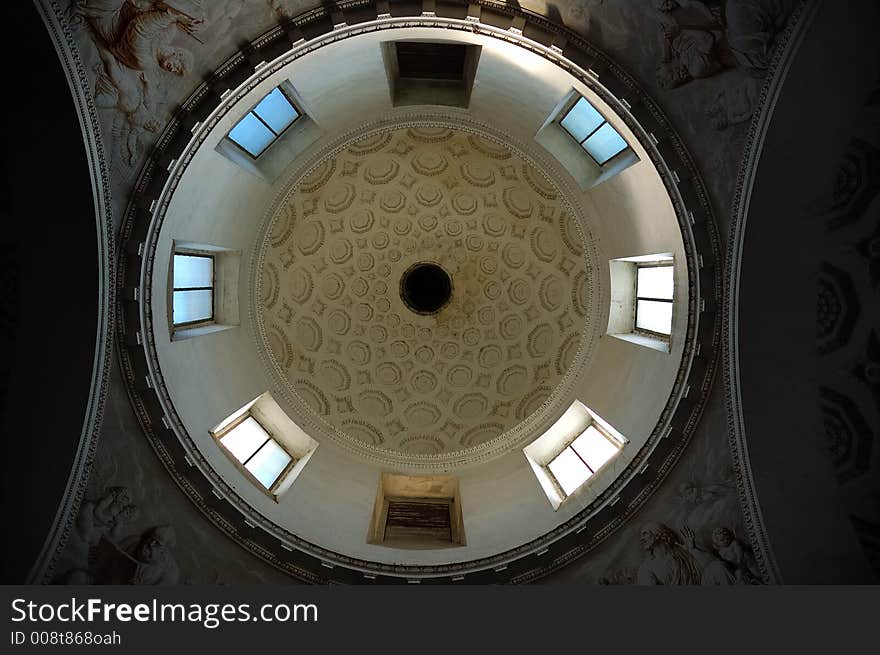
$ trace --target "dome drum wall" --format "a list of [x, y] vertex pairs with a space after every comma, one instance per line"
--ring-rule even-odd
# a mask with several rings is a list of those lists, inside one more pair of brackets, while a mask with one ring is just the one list
[[[346, 581], [360, 579], [357, 570], [368, 570], [391, 576], [425, 576], [436, 578], [463, 572], [485, 570], [489, 580], [525, 579], [551, 569], [557, 560], [508, 567], [507, 573], [496, 572], [500, 562], [512, 563], [549, 545], [573, 557], [601, 539], [622, 515], [635, 510], [653, 490], [685, 444], [700, 409], [699, 395], [678, 404], [688, 373], [691, 386], [704, 389], [711, 377], [716, 336], [712, 320], [701, 322], [700, 335], [695, 334], [695, 313], [685, 326], [679, 324], [682, 364], [675, 377], [671, 403], [661, 402], [659, 427], [642, 441], [644, 445], [618, 473], [623, 473], [587, 508], [587, 502], [552, 517], [556, 527], [542, 528], [538, 537], [505, 546], [497, 543], [477, 557], [473, 554], [458, 562], [428, 557], [421, 566], [396, 564], [393, 556], [385, 563], [308, 542], [299, 532], [283, 528], [265, 511], [255, 512], [250, 490], [231, 483], [226, 475], [217, 475], [223, 463], [196, 445], [197, 436], [180, 417], [187, 401], [159, 361], [151, 321], [151, 311], [159, 315], [161, 301], [150, 281], [161, 277], [162, 261], [169, 257], [168, 245], [156, 242], [177, 185], [184, 188], [186, 167], [198, 157], [198, 146], [244, 93], [273, 85], [272, 79], [286, 62], [272, 63], [210, 113], [196, 107], [206, 96], [194, 95], [181, 118], [185, 122], [188, 108], [206, 122], [196, 130], [193, 142], [183, 151], [181, 141], [172, 137], [177, 125], [170, 127], [153, 158], [154, 165], [176, 161], [171, 181], [160, 198], [158, 192], [165, 180], [164, 165], [148, 166], [140, 180], [137, 199], [131, 204], [125, 227], [136, 242], [146, 236], [145, 258], [126, 256], [129, 267], [125, 284], [139, 289], [138, 302], [124, 301], [129, 334], [141, 333], [147, 338], [146, 349], [129, 341], [122, 359], [147, 434], [171, 472], [198, 505], [231, 536], [253, 549], [257, 546], [235, 527], [241, 522], [239, 511], [249, 516], [249, 521], [264, 528], [257, 551], [262, 557], [297, 576], [316, 581], [329, 578]], [[645, 161], [654, 161], [672, 198], [679, 226], [686, 241], [679, 260], [688, 280], [698, 280], [695, 233], [703, 232], [704, 246], [699, 249], [704, 265], [711, 265], [715, 243], [708, 203], [701, 184], [673, 134], [660, 140], [659, 148], [665, 157], [646, 138], [643, 128], [658, 136], [670, 133], [661, 116], [626, 77], [616, 77], [617, 72], [602, 79], [630, 101], [632, 111], [624, 115], [628, 125], [640, 139]], [[699, 299], [712, 298], [716, 292], [712, 279], [702, 275], [701, 289], [692, 284], [682, 302], [696, 308]], [[370, 474], [352, 482], [352, 488], [370, 504], [375, 496], [376, 475]], [[495, 466], [502, 479], [517, 476], [515, 462], [524, 458], [515, 450], [508, 459], [502, 457]], [[309, 466], [318, 469], [322, 459], [351, 457], [323, 442]], [[231, 407], [254, 389], [227, 391], [219, 404]], [[494, 486], [475, 477], [469, 489], [476, 496], [492, 495]], [[580, 83], [616, 105], [611, 95], [590, 77], [580, 77]], [[644, 484], [638, 489], [624, 483], [640, 470], [644, 470], [649, 454], [654, 465], [643, 474]], [[244, 329], [210, 338], [237, 341], [244, 347], [250, 338]], [[150, 206], [154, 200], [160, 200], [149, 232], [145, 231], [148, 213], [141, 208]], [[408, 27], [415, 28], [417, 24], [437, 30], [437, 21], [408, 19]], [[137, 387], [135, 381], [147, 375], [151, 378], [152, 389]], [[465, 514], [468, 510], [468, 485], [461, 484]], [[318, 564], [320, 560], [336, 563], [332, 574]], [[214, 502], [212, 491], [216, 491], [232, 504]], [[192, 349], [207, 348], [207, 341], [193, 340]], [[699, 337], [700, 357], [693, 360], [693, 349]], [[332, 40], [345, 38], [345, 29], [331, 35]], [[332, 490], [319, 484], [313, 489], [319, 494]], [[307, 415], [308, 404], [290, 415]], [[641, 114], [644, 125], [637, 125], [632, 116]], [[189, 467], [183, 460], [184, 453], [197, 466]], [[203, 234], [191, 240], [204, 242], [211, 239]], [[489, 526], [493, 532], [505, 529], [503, 524]], [[536, 486], [534, 479], [524, 478], [522, 484]], [[607, 271], [600, 267], [602, 279], [607, 286]], [[319, 37], [306, 45], [317, 49]], [[565, 59], [547, 51], [541, 56]], [[259, 366], [254, 363], [254, 375], [259, 377]], [[251, 201], [242, 201], [243, 205], [257, 200], [256, 190]], [[475, 531], [468, 525], [469, 542]], [[676, 170], [676, 178], [672, 177], [667, 166]], [[390, 280], [390, 286], [396, 290], [397, 280]], [[607, 502], [617, 496], [613, 509]], [[603, 251], [603, 259], [616, 254]], [[367, 522], [371, 511], [362, 512]], [[599, 53], [589, 53], [597, 61]], [[547, 414], [544, 425], [553, 418]], [[579, 530], [589, 524], [591, 530]], [[293, 552], [281, 544], [296, 548]], [[603, 510], [592, 518], [597, 508]]]

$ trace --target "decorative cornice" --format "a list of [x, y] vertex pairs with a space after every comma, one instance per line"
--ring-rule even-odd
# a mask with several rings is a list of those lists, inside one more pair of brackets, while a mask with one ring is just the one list
[[115, 275], [116, 267], [114, 245], [111, 236], [113, 232], [111, 195], [106, 153], [103, 143], [98, 115], [84, 66], [62, 8], [57, 1], [35, 0], [35, 6], [51, 36], [69, 84], [82, 131], [92, 185], [98, 257], [98, 272], [97, 327], [94, 362], [84, 420], [71, 471], [52, 526], [42, 549], [28, 576], [27, 583], [48, 583], [52, 578], [55, 566], [72, 528], [84, 495], [100, 433], [110, 375], [115, 317]]
[[757, 562], [766, 583], [782, 583], [782, 578], [769, 541], [754, 483], [748, 452], [746, 429], [742, 412], [742, 397], [739, 374], [738, 305], [742, 251], [752, 189], [767, 130], [791, 63], [801, 41], [815, 14], [818, 3], [803, 0], [790, 17], [785, 31], [778, 39], [773, 59], [758, 104], [759, 109], [752, 119], [737, 180], [736, 193], [731, 213], [730, 236], [726, 254], [726, 275], [723, 308], [722, 335], [729, 442], [733, 457], [740, 501], [743, 510], [744, 520]]
[[[689, 441], [700, 418], [714, 375], [721, 329], [715, 309], [721, 296], [720, 246], [707, 190], [678, 136], [655, 103], [642, 92], [632, 78], [575, 33], [519, 9], [491, 5], [498, 15], [516, 16], [541, 27], [543, 43], [497, 25], [438, 16], [352, 17], [354, 23], [334, 30], [328, 14], [321, 8], [269, 31], [250, 45], [249, 50], [264, 48], [271, 63], [255, 73], [242, 52], [231, 57], [214, 76], [196, 90], [169, 123], [139, 177], [123, 223], [122, 238], [127, 247], [121, 252], [118, 275], [120, 356], [130, 397], [145, 433], [171, 476], [207, 517], [231, 537], [277, 568], [309, 581], [362, 582], [364, 571], [377, 583], [395, 583], [410, 578], [428, 578], [435, 582], [450, 582], [465, 575], [470, 582], [524, 582], [537, 579], [589, 551], [636, 513], [665, 479]], [[392, 566], [347, 557], [310, 544], [260, 516], [205, 463], [187, 435], [160, 380], [149, 318], [150, 286], [156, 218], [167, 209], [169, 178], [179, 174], [194, 153], [190, 141], [265, 77], [305, 53], [332, 42], [370, 31], [402, 27], [429, 27], [476, 32], [513, 43], [554, 62], [588, 86], [619, 113], [647, 151], [673, 202], [685, 245], [689, 281], [687, 345], [672, 394], [655, 431], [621, 476], [585, 510], [540, 538], [496, 556], [445, 566]], [[336, 5], [345, 19], [348, 10], [372, 6], [361, 2]], [[407, 9], [392, 5], [400, 13]]]

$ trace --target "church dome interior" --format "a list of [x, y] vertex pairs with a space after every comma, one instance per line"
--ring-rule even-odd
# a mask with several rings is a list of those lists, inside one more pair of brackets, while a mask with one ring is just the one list
[[[90, 373], [79, 381], [87, 411], [55, 410], [70, 417], [69, 467], [54, 472], [62, 509], [46, 510], [38, 562], [15, 561], [31, 581], [61, 584], [281, 583], [398, 584], [751, 584], [868, 581], [880, 570], [873, 395], [877, 376], [842, 352], [871, 341], [862, 277], [793, 226], [798, 213], [822, 215], [832, 231], [845, 223], [866, 262], [877, 256], [854, 226], [872, 211], [876, 125], [864, 92], [877, 78], [869, 60], [840, 82], [838, 115], [822, 102], [806, 110], [798, 85], [821, 51], [822, 31], [843, 19], [825, 2], [542, 2], [347, 0], [338, 2], [153, 0], [35, 0], [48, 58], [70, 83], [55, 90], [71, 107], [71, 148], [92, 191], [78, 220], [97, 236], [96, 271], [77, 265], [99, 290]], [[813, 144], [830, 152], [819, 166], [792, 134], [795, 126], [821, 112], [837, 125], [863, 125], [845, 157], [843, 127]], [[803, 497], [834, 538], [794, 553], [809, 524], [790, 512]], [[818, 199], [790, 212], [769, 189], [784, 189], [794, 166]], [[797, 268], [820, 271], [820, 296], [793, 283]], [[817, 351], [830, 358], [817, 380], [809, 363]], [[797, 262], [778, 270], [783, 240]], [[847, 367], [854, 380], [841, 388], [832, 372]], [[119, 573], [121, 560], [137, 563], [133, 574]], [[811, 318], [780, 328], [797, 311]]]
[[[418, 566], [469, 568], [490, 557], [503, 564], [513, 551], [539, 550], [551, 531], [577, 524], [616, 499], [609, 487], [626, 485], [632, 461], [644, 459], [677, 405], [697, 323], [696, 247], [686, 254], [683, 228], [694, 243], [648, 150], [654, 146], [633, 120], [631, 127], [589, 86], [541, 55], [496, 38], [414, 25], [398, 29], [393, 20], [374, 32], [335, 39], [296, 58], [295, 50], [230, 93], [198, 127], [174, 166], [151, 219], [141, 277], [142, 313], [155, 354], [151, 372], [172, 425], [185, 432], [191, 459], [217, 477], [242, 511], [301, 544], [356, 559], [360, 568], [397, 566], [410, 577]], [[383, 496], [388, 474], [416, 488], [439, 475], [454, 482], [463, 536], [454, 547], [389, 547], [373, 534]], [[464, 107], [394, 103], [388, 50], [401, 45], [478, 50], [479, 58]], [[301, 447], [309, 454], [269, 491], [238, 470], [244, 462], [229, 456], [220, 424], [259, 397], [265, 430], [290, 453]], [[227, 150], [241, 125], [277, 92], [296, 119], [251, 165], [288, 147], [293, 155], [280, 172], [243, 167]], [[661, 291], [640, 290], [642, 297], [664, 296], [672, 314], [665, 334], [649, 347], [626, 338], [648, 338], [649, 331], [615, 327], [611, 294], [633, 296], [634, 272], [666, 274]], [[213, 261], [216, 316], [211, 326], [178, 319], [183, 282], [169, 283], [186, 255]], [[585, 149], [575, 153], [599, 175], [592, 181], [566, 160], [579, 145], [561, 122], [567, 117], [610, 125], [626, 146], [600, 168]], [[589, 485], [562, 480], [565, 457], [555, 460], [580, 434], [602, 434], [593, 449], [610, 443], [609, 462], [568, 452], [589, 477]], [[418, 271], [439, 273], [443, 297], [433, 311], [415, 309], [406, 292], [431, 295], [432, 278]], [[518, 137], [542, 131], [551, 144], [550, 156]], [[511, 95], [522, 99], [516, 116], [505, 116], [499, 102]], [[621, 296], [619, 313], [636, 314], [636, 302]], [[274, 412], [293, 432], [268, 427]], [[440, 92], [424, 77], [425, 94]]]

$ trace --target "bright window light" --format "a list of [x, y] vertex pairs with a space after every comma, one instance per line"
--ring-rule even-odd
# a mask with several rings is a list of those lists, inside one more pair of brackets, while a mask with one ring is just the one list
[[562, 127], [566, 129], [579, 143], [583, 141], [606, 121], [602, 116], [585, 98], [581, 98], [572, 108], [561, 122]]
[[614, 443], [594, 425], [591, 425], [570, 445], [575, 452], [592, 471], [597, 471], [609, 461], [618, 452], [619, 447]]
[[582, 485], [592, 474], [590, 470], [577, 454], [569, 446], [556, 456], [548, 465], [548, 467], [566, 495], [569, 495]]
[[228, 452], [267, 490], [271, 489], [294, 458], [271, 436], [253, 416], [248, 415], [219, 437], [219, 441]]
[[264, 487], [271, 488], [291, 460], [291, 456], [274, 440], [269, 440], [250, 460], [245, 466]]
[[672, 314], [672, 306], [670, 303], [639, 299], [637, 302], [637, 315], [636, 328], [652, 332], [668, 335], [671, 333]]
[[213, 258], [209, 256], [175, 255], [174, 264], [174, 288], [210, 287], [213, 282]]
[[673, 268], [670, 264], [666, 266], [643, 266], [638, 268], [638, 283], [639, 296], [660, 299], [672, 300], [673, 296]]
[[628, 145], [626, 141], [614, 127], [609, 124], [599, 112], [582, 96], [567, 113], [560, 124], [601, 167], [620, 153], [627, 149]]
[[174, 254], [173, 262], [172, 321], [175, 326], [189, 325], [213, 320], [214, 258], [207, 255], [194, 255]]
[[674, 269], [671, 262], [658, 265], [641, 265], [637, 266], [635, 329], [666, 336], [671, 335], [674, 281]]
[[230, 139], [254, 158], [259, 156], [289, 127], [298, 119], [301, 115], [288, 97], [280, 88], [276, 87], [236, 124], [228, 135]]
[[574, 400], [564, 414], [539, 437], [523, 449], [525, 455], [546, 495], [556, 510], [565, 499], [587, 483], [622, 450], [627, 439], [596, 415], [578, 400]]
[[248, 113], [230, 132], [228, 137], [254, 157], [258, 156], [275, 140], [276, 136], [269, 128], [252, 113]]
[[623, 138], [609, 123], [605, 123], [600, 127], [582, 143], [583, 148], [587, 151], [600, 166], [604, 164], [627, 148], [627, 143]]
[[266, 123], [276, 134], [280, 134], [298, 118], [299, 114], [292, 104], [279, 88], [275, 88], [254, 108], [253, 113]]
[[253, 417], [249, 416], [225, 434], [220, 441], [239, 462], [244, 463], [251, 459], [258, 450], [272, 438]]

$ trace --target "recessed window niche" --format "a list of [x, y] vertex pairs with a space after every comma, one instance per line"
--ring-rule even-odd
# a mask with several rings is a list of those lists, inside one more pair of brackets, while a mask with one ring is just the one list
[[216, 146], [215, 151], [246, 171], [271, 183], [276, 180], [292, 161], [320, 138], [323, 132], [311, 115], [307, 105], [289, 80], [285, 80], [244, 112], [226, 136]]
[[367, 543], [401, 549], [439, 549], [465, 545], [465, 539], [460, 497], [457, 478], [450, 476], [412, 476], [385, 473], [381, 476]]
[[468, 108], [481, 50], [481, 46], [450, 42], [395, 41], [382, 43], [382, 54], [394, 106], [419, 105], [441, 105]]
[[241, 251], [212, 245], [189, 242], [175, 241], [169, 271], [168, 300], [168, 322], [172, 341], [176, 341], [209, 334], [239, 326], [239, 307], [238, 294]]
[[670, 352], [672, 328], [675, 319], [674, 310], [674, 259], [671, 253], [662, 253], [610, 260], [611, 302], [607, 335], [666, 353]]
[[628, 442], [626, 438], [577, 399], [550, 428], [523, 450], [527, 460], [554, 510], [558, 509], [564, 501], [590, 482], [598, 473], [613, 461]]
[[554, 156], [565, 169], [571, 174], [582, 190], [590, 189], [615, 176], [640, 160], [625, 138], [591, 102], [573, 89], [557, 104], [535, 136], [535, 140]]
[[275, 501], [289, 489], [317, 448], [318, 443], [293, 422], [267, 391], [242, 407], [211, 430], [211, 434], [220, 448], [246, 479]]

